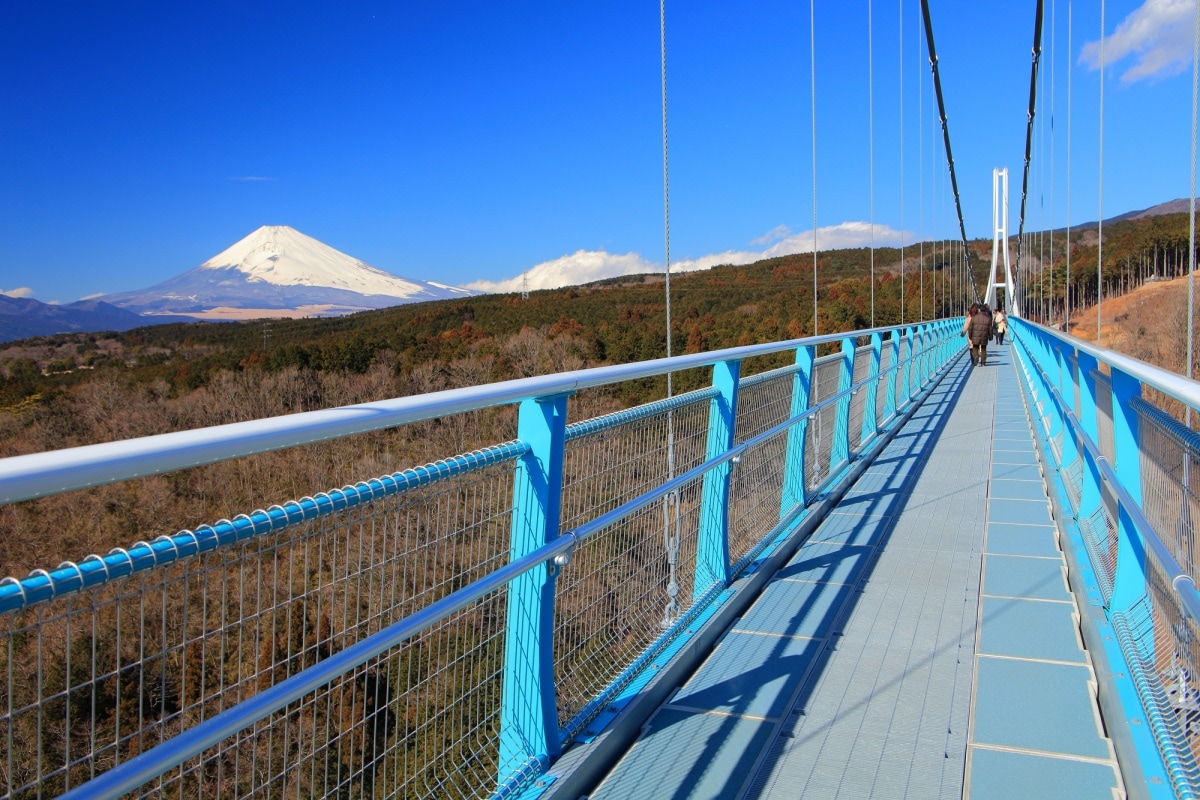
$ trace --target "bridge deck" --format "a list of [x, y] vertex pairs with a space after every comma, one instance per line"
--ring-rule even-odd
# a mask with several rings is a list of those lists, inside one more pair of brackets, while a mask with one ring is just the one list
[[1027, 415], [1008, 346], [993, 349], [988, 367], [975, 370], [964, 358], [745, 614], [735, 622], [702, 666], [652, 717], [639, 739], [591, 796], [595, 800], [620, 798], [863, 797], [948, 798], [1108, 798], [1122, 780], [1093, 698], [1094, 675], [1077, 633], [1075, 601], [1069, 591]]

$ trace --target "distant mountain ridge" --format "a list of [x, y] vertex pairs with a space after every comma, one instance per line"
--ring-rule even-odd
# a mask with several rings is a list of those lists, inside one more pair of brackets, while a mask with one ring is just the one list
[[[1157, 216], [1180, 213], [1188, 213], [1190, 204], [1188, 198], [1181, 198], [1158, 204], [1146, 209], [1132, 211], [1117, 215], [1104, 220], [1105, 225], [1131, 220], [1135, 220]], [[1098, 223], [1093, 221], [1072, 226], [1072, 230], [1097, 229]], [[1055, 232], [1065, 232], [1065, 227], [1055, 227]], [[1200, 208], [1200, 200], [1197, 207]]]
[[287, 226], [262, 226], [230, 247], [191, 270], [147, 289], [100, 296], [101, 300], [137, 313], [150, 314], [171, 313], [197, 315], [217, 308], [291, 310], [303, 315], [332, 316], [407, 303], [473, 295], [470, 290], [392, 275]]
[[47, 304], [31, 298], [16, 298], [0, 294], [0, 341], [8, 341], [36, 336], [43, 336], [71, 332], [125, 331], [148, 325], [175, 322], [194, 321], [191, 317], [165, 316], [148, 318], [105, 302], [92, 299], [63, 305]]

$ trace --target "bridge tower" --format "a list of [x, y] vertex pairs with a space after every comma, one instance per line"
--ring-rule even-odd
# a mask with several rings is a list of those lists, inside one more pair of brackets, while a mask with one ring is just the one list
[[[1003, 304], [1007, 315], [1021, 317], [1017, 299], [1009, 255], [1008, 218], [1008, 169], [993, 170], [993, 224], [994, 234], [992, 256], [988, 284], [984, 301], [989, 308], [996, 309], [998, 288], [1004, 288]], [[1002, 281], [997, 282], [997, 269], [1001, 243], [1003, 248], [1003, 272]]]

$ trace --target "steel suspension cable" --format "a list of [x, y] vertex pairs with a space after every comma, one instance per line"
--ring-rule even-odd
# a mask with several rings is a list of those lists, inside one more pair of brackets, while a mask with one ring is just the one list
[[[1016, 271], [1020, 275], [1026, 243], [1024, 231], [1028, 196], [1029, 178], [1036, 110], [1037, 88], [1041, 50], [1041, 41], [1043, 17], [1043, 0], [1037, 0], [1035, 14], [1035, 23], [1029, 96], [1027, 115], [1027, 130], [1025, 147], [1018, 234], [1018, 245], [1016, 263]], [[1029, 301], [1027, 289], [1024, 293], [1025, 302]], [[1026, 272], [1031, 273], [1031, 267], [1027, 265]]]
[[[666, 354], [668, 358], [672, 357], [672, 332], [670, 274], [671, 265], [670, 254], [669, 171], [666, 32], [665, 7], [666, 0], [660, 0], [660, 65], [662, 112], [663, 195], [664, 252], [666, 335]], [[674, 432], [674, 414], [670, 411], [667, 416], [667, 464], [669, 479], [675, 476], [676, 459]], [[678, 516], [677, 495], [673, 494], [664, 499], [664, 537], [669, 546], [671, 539], [669, 527], [669, 507], [674, 499]], [[666, 394], [668, 399], [672, 397], [672, 374], [669, 370], [666, 374], [667, 381]]]
[[[904, 61], [903, 46], [904, 42], [903, 25], [903, 0], [899, 0], [899, 17], [900, 21], [898, 27], [900, 32], [899, 47], [899, 142], [899, 206], [901, 236], [904, 235], [904, 83]], [[905, 256], [904, 239], [901, 237], [900, 255], [900, 320], [901, 324], [905, 323], [906, 300], [905, 271]]]
[[[668, 358], [672, 357], [670, 277], [670, 224], [669, 201], [669, 159], [668, 136], [667, 71], [665, 0], [660, 0], [660, 63], [662, 116], [663, 206], [665, 273], [666, 327], [666, 354]], [[667, 372], [667, 398], [672, 397], [672, 375]]]
[[812, 164], [812, 209], [813, 227], [812, 231], [813, 283], [813, 336], [818, 335], [818, 294], [817, 271], [818, 263], [817, 230], [817, 143], [815, 59], [815, 0], [810, 0], [810, 85], [811, 107], [811, 142]]
[[[666, 353], [669, 359], [672, 355], [672, 330], [670, 276], [671, 263], [670, 254], [669, 173], [667, 68], [665, 0], [660, 0], [660, 65], [662, 112], [663, 195], [666, 338]], [[662, 505], [664, 540], [664, 546], [667, 556], [668, 578], [667, 600], [665, 604], [663, 624], [668, 627], [677, 616], [678, 608], [675, 598], [678, 592], [677, 575], [678, 547], [681, 525], [681, 512], [678, 492], [672, 492], [663, 497]], [[674, 410], [667, 413], [667, 470], [669, 479], [674, 479], [676, 472], [676, 451], [674, 433]], [[672, 397], [672, 373], [668, 370], [666, 393], [668, 400]]]
[[[1196, 255], [1196, 210], [1197, 170], [1197, 135], [1198, 101], [1200, 101], [1200, 2], [1196, 8], [1194, 27], [1192, 97], [1190, 187], [1189, 198], [1189, 274], [1188, 297], [1188, 339], [1186, 351], [1186, 375], [1189, 379], [1193, 377], [1194, 345], [1195, 283]], [[1192, 410], [1190, 405], [1187, 409], [1187, 425], [1191, 427]]]
[[869, 171], [870, 250], [870, 313], [871, 327], [875, 327], [875, 206], [874, 142], [873, 85], [873, 0], [868, 0], [868, 82], [869, 122], [868, 127]]
[[1055, 79], [1056, 25], [1056, 8], [1054, 0], [1051, 0], [1051, 50], [1050, 63], [1051, 69], [1050, 112], [1049, 116], [1050, 144], [1049, 158], [1050, 168], [1050, 213], [1049, 217], [1050, 239], [1049, 246], [1050, 266], [1051, 309], [1050, 317], [1052, 321], [1054, 312], [1054, 246], [1055, 176], [1055, 137], [1054, 133], [1055, 107], [1055, 95], [1056, 83]]
[[[920, 292], [920, 300], [918, 320], [924, 322], [924, 295], [923, 272], [924, 248], [924, 182], [923, 99], [923, 81], [921, 77], [921, 71], [918, 65], [917, 75], [918, 81], [918, 135], [917, 139], [918, 149], [918, 235], [919, 247], [918, 276]], [[917, 52], [917, 60], [919, 65], [922, 54], [918, 43]]]
[[1103, 152], [1105, 56], [1104, 50], [1105, 32], [1105, 1], [1101, 0], [1100, 11], [1100, 36], [1099, 49], [1100, 69], [1098, 155], [1098, 203], [1097, 282], [1096, 305], [1096, 344], [1101, 346], [1101, 305], [1103, 294], [1102, 280], [1103, 246]]
[[[1072, 251], [1071, 242], [1071, 182], [1072, 106], [1073, 70], [1068, 67], [1067, 104], [1067, 144], [1066, 189], [1067, 193], [1066, 202], [1066, 277], [1065, 300], [1065, 331], [1070, 332], [1070, 317], [1072, 305], [1071, 256]], [[1067, 25], [1068, 35], [1067, 56], [1069, 64], [1071, 58], [1073, 38], [1072, 34], [1073, 18], [1073, 7], [1072, 0], [1068, 0], [1068, 21]]]
[[965, 226], [953, 158], [944, 99], [941, 83], [928, 0], [921, 0], [929, 58], [939, 110], [939, 118], [942, 130], [947, 162], [957, 214], [963, 250], [963, 254], [970, 292], [974, 296], [976, 303], [980, 300], [977, 285], [974, 278]]
[[1039, 101], [1042, 112], [1038, 123], [1039, 137], [1038, 192], [1038, 202], [1039, 228], [1038, 237], [1039, 249], [1038, 256], [1042, 319], [1044, 323], [1049, 323], [1049, 288], [1046, 284], [1045, 253], [1046, 237], [1045, 188], [1046, 149], [1045, 144], [1046, 133], [1045, 102], [1045, 73], [1039, 70]]

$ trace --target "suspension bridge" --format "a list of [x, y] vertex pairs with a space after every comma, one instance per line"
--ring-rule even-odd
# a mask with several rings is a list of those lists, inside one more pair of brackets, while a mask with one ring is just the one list
[[[982, 286], [972, 272], [960, 207], [961, 250], [942, 280], [934, 319], [614, 365], [0, 460], [0, 504], [70, 500], [72, 492], [471, 415], [512, 413], [512, 439], [342, 486], [311, 486], [303, 496], [168, 534], [0, 582], [0, 797], [782, 798], [1185, 798], [1200, 795], [1200, 698], [1193, 467], [1200, 464], [1200, 437], [1177, 418], [1200, 410], [1200, 386], [1187, 378], [1072, 337], [1020, 314], [1046, 305], [1008, 265], [1007, 172], [996, 172], [993, 263]], [[1010, 301], [1010, 339], [976, 367], [966, 355], [958, 310], [979, 291]], [[590, 418], [586, 397], [665, 376], [665, 398]], [[670, 375], [703, 368], [712, 378], [706, 388], [674, 395]], [[958, 206], [944, 102], [937, 86], [941, 132]], [[1030, 103], [1031, 138], [1042, 10], [1039, 2]], [[938, 77], [928, 4], [922, 3], [931, 62]], [[664, 183], [666, 179], [666, 61], [663, 45]]]

